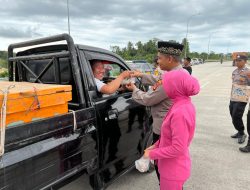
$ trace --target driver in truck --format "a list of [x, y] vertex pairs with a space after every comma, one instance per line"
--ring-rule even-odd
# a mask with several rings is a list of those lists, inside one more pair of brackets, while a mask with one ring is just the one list
[[107, 84], [103, 82], [102, 81], [103, 78], [105, 73], [105, 68], [103, 62], [99, 60], [96, 60], [92, 62], [91, 66], [96, 84], [98, 92], [99, 92], [103, 94], [112, 94], [116, 92], [119, 88], [123, 80], [127, 78], [130, 78], [130, 72], [128, 71], [124, 71], [115, 79], [109, 83]]

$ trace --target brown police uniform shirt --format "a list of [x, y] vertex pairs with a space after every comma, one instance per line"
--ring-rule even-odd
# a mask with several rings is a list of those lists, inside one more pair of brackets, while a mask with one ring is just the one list
[[246, 74], [247, 70], [248, 71], [250, 70], [246, 67], [242, 68], [244, 69], [238, 69], [240, 68], [235, 69], [232, 74], [232, 81], [234, 84], [248, 86], [250, 85], [250, 80]]
[[[137, 88], [133, 91], [132, 97], [136, 102], [145, 106], [151, 106], [151, 112], [153, 119], [153, 132], [156, 134], [160, 135], [161, 126], [164, 118], [165, 116], [172, 104], [172, 102], [167, 96], [164, 90], [162, 85], [161, 76], [157, 76], [145, 74], [143, 74], [142, 79], [143, 80], [141, 80], [143, 84], [152, 86], [152, 87], [148, 92], [144, 92]], [[182, 69], [181, 65], [177, 67], [172, 70]]]
[[247, 75], [246, 72], [250, 70], [246, 67], [245, 67], [241, 69], [238, 68], [233, 71], [232, 76], [232, 83], [234, 84], [246, 86], [250, 86], [250, 80]]

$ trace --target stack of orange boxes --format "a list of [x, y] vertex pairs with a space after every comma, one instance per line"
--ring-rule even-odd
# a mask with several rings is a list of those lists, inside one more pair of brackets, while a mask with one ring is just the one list
[[7, 82], [3, 81], [5, 82], [0, 82], [0, 109], [2, 106], [4, 95], [4, 91], [11, 87], [8, 94], [7, 99], [6, 127], [10, 126], [33, 121], [40, 119], [51, 117], [56, 115], [63, 114], [68, 112], [68, 103], [72, 98], [72, 87], [69, 85], [57, 85], [45, 84], [22, 82]]

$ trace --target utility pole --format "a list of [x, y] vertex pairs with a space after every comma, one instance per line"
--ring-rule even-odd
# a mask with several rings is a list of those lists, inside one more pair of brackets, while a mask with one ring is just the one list
[[67, 0], [67, 7], [68, 21], [68, 33], [70, 36], [70, 19], [69, 6], [69, 0]]
[[210, 50], [210, 42], [212, 34], [211, 32], [209, 36], [208, 47], [207, 59], [208, 61]]
[[185, 45], [185, 52], [184, 57], [188, 56], [187, 55], [187, 50], [188, 38], [187, 40], [189, 29], [189, 22], [191, 21], [192, 17], [199, 15], [201, 14], [199, 13], [195, 14], [194, 14], [189, 17], [187, 21], [186, 37], [185, 40], [186, 38]]

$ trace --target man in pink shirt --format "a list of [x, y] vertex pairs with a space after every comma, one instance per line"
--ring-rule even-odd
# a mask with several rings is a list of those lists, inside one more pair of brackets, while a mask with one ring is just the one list
[[152, 146], [145, 150], [144, 157], [159, 161], [158, 162], [158, 166], [160, 174], [160, 190], [181, 190], [185, 181], [190, 177], [191, 163], [189, 152], [189, 146], [194, 135], [195, 128], [196, 114], [194, 105], [192, 104], [190, 96], [198, 94], [200, 90], [200, 86], [197, 80], [184, 70], [176, 70], [165, 73], [163, 77], [163, 87], [165, 91], [167, 96], [173, 101], [173, 104], [166, 116], [163, 122], [161, 129], [161, 134], [160, 139]]

